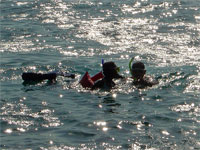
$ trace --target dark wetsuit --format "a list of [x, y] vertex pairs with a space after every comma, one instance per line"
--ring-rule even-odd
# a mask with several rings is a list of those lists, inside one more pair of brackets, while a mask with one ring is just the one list
[[134, 85], [138, 88], [152, 87], [154, 85], [158, 84], [158, 81], [153, 80], [151, 77], [144, 77], [144, 79], [139, 80], [135, 80], [133, 81], [133, 85]]
[[106, 88], [104, 89], [109, 88], [110, 89], [115, 86], [115, 84], [112, 80], [112, 79], [103, 78], [103, 79], [96, 82], [91, 89], [93, 90], [95, 89], [102, 88], [100, 89]]
[[50, 81], [56, 80], [56, 75], [57, 77], [56, 73], [50, 73], [46, 74], [36, 73], [29, 72], [27, 73], [23, 73], [22, 75], [22, 79], [27, 82], [30, 81], [39, 81], [46, 80], [46, 79]]

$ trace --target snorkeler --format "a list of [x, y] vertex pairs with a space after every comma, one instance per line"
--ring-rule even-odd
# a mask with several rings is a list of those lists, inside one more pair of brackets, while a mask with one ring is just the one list
[[[132, 60], [133, 62], [133, 57], [129, 63], [129, 68], [132, 76], [131, 78], [133, 79], [133, 83], [136, 87], [140, 88], [151, 87], [154, 85], [158, 84], [158, 81], [153, 80], [151, 77], [144, 75], [146, 74], [145, 65], [141, 62], [139, 61], [134, 63], [132, 64]], [[131, 67], [131, 63], [132, 65]]]
[[55, 82], [56, 81], [56, 77], [58, 76], [62, 76], [71, 78], [75, 78], [75, 75], [74, 74], [59, 72], [52, 72], [44, 74], [40, 73], [27, 72], [22, 74], [22, 79], [23, 79], [25, 83], [40, 82], [44, 80], [47, 80], [51, 82]]
[[103, 88], [109, 88], [109, 89], [115, 86], [115, 82], [112, 80], [115, 79], [123, 78], [122, 76], [118, 74], [119, 70], [119, 66], [118, 68], [115, 63], [111, 61], [109, 62], [103, 63], [103, 75], [104, 75], [103, 79], [102, 79], [98, 81], [93, 85], [91, 89], [94, 90], [94, 89]]

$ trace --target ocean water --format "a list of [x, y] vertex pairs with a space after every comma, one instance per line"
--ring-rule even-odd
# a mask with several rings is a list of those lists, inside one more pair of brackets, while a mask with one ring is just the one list
[[[0, 149], [5, 150], [122, 150], [195, 150], [200, 149], [200, 0], [104, 0], [100, 1], [96, 0], [0, 0], [0, 29], [1, 33], [0, 42]], [[156, 86], [144, 89], [136, 89], [129, 80], [124, 81], [116, 80], [117, 86], [110, 91], [102, 90], [91, 91], [82, 88], [79, 84], [80, 79], [87, 70], [91, 76], [101, 71], [101, 60], [108, 61], [114, 61], [120, 68], [120, 74], [126, 77], [130, 77], [128, 63], [133, 56], [135, 61], [141, 61], [145, 63], [147, 74], [155, 77], [160, 82]], [[21, 76], [22, 72], [36, 72], [47, 73], [55, 70], [77, 74], [76, 78], [72, 79], [58, 76], [56, 84], [50, 84], [46, 81], [33, 85], [24, 85]]]

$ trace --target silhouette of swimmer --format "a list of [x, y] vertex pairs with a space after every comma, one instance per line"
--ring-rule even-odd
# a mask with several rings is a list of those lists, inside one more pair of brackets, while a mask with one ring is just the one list
[[130, 78], [133, 78], [134, 81], [133, 82], [134, 85], [139, 88], [152, 87], [154, 85], [158, 84], [158, 81], [153, 80], [151, 77], [144, 75], [146, 74], [145, 65], [141, 62], [138, 61], [138, 62], [133, 63], [131, 69], [130, 69], [132, 77]]
[[115, 84], [113, 80], [114, 79], [124, 78], [122, 76], [118, 74], [119, 70], [119, 66], [118, 68], [115, 63], [111, 61], [109, 62], [107, 62], [103, 64], [103, 70], [104, 78], [98, 81], [93, 85], [91, 89], [94, 90], [94, 89], [103, 88], [109, 88], [109, 89], [115, 86]]
[[36, 83], [35, 84], [40, 82], [44, 80], [48, 80], [48, 81], [53, 83], [54, 82], [56, 81], [57, 76], [62, 76], [66, 77], [75, 78], [75, 75], [73, 74], [65, 73], [53, 72], [44, 74], [40, 73], [27, 72], [22, 74], [22, 79], [24, 80], [24, 84], [32, 84]]

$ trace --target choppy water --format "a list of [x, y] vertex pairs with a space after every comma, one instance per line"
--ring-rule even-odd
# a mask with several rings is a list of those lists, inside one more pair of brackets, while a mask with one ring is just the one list
[[[101, 149], [166, 150], [179, 150], [200, 149], [200, 34], [200, 0], [139, 0], [129, 1], [115, 0], [91, 1], [65, 0], [1, 0], [0, 11], [1, 26], [0, 49], [1, 61], [0, 68], [1, 95], [0, 102], [0, 149], [13, 150], [31, 149], [50, 150]], [[111, 91], [86, 91], [77, 83], [86, 70], [92, 75], [100, 71], [102, 57], [106, 61], [114, 61], [121, 69], [121, 74], [129, 77], [128, 62], [133, 57], [146, 63], [147, 73], [152, 75], [159, 80], [159, 84], [151, 88], [140, 90], [133, 87], [129, 81], [125, 84], [120, 81], [116, 81], [119, 86]], [[49, 84], [45, 82], [34, 85], [22, 85], [21, 73], [29, 71], [38, 72], [49, 72], [55, 70], [68, 71], [77, 75], [75, 80], [59, 77], [56, 84]]]

